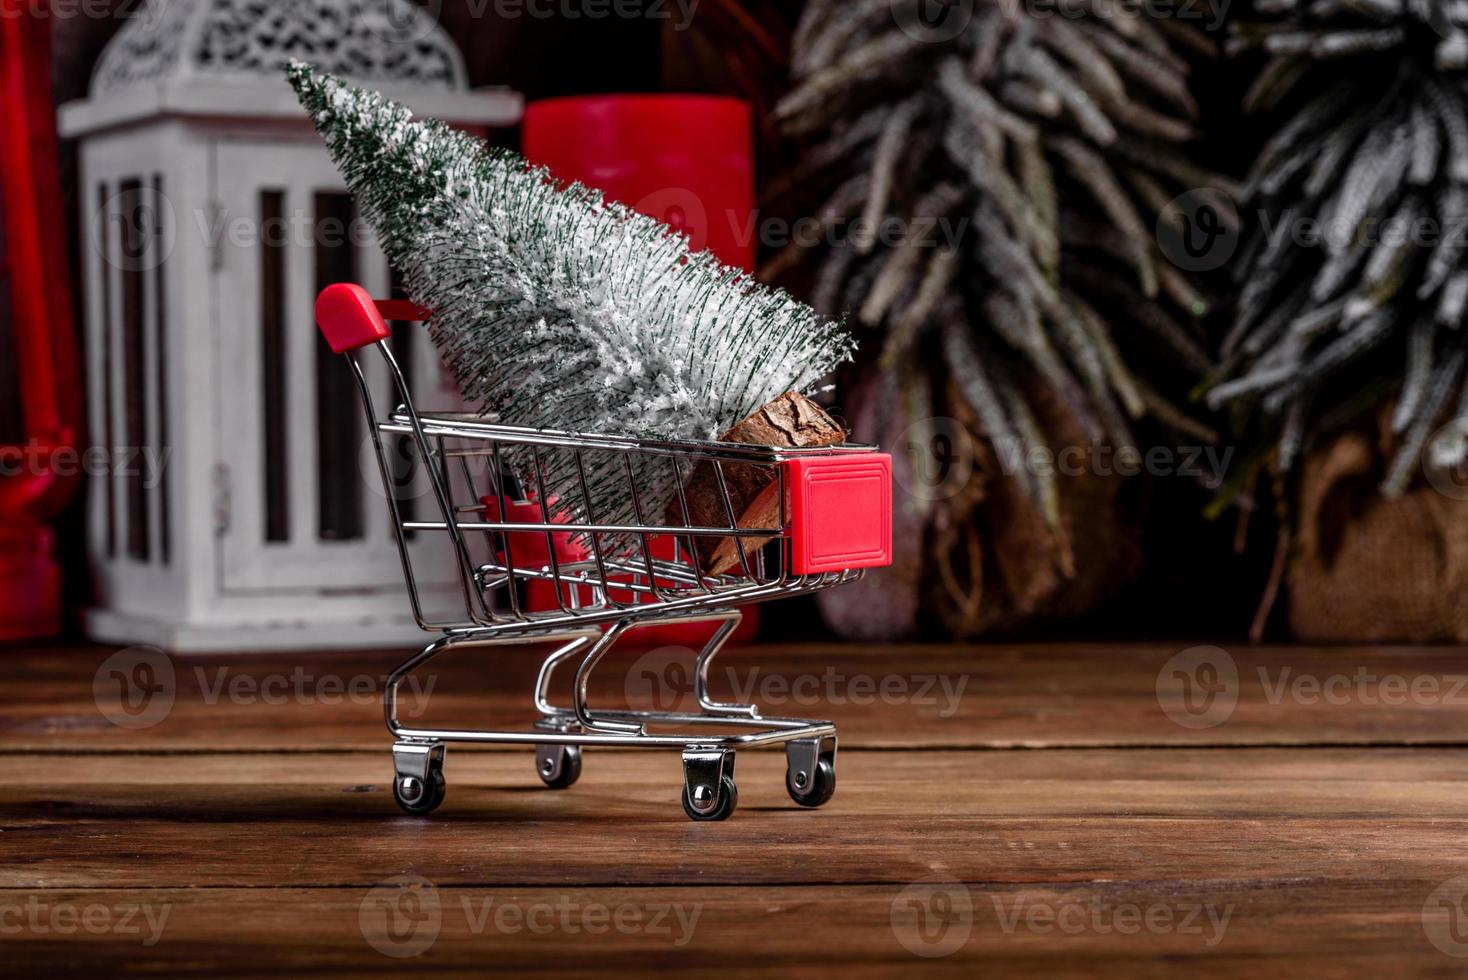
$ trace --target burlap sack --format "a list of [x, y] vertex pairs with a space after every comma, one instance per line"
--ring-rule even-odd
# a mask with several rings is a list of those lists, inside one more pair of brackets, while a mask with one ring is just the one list
[[[971, 491], [949, 499], [935, 516], [926, 599], [947, 634], [959, 640], [1042, 629], [1095, 611], [1136, 577], [1142, 565], [1140, 512], [1145, 508], [1145, 477], [1127, 477], [1090, 472], [1060, 476], [1060, 527], [1052, 528], [991, 451], [982, 446]], [[1031, 393], [1038, 420], [1057, 446], [1086, 444], [1081, 433], [1055, 399], [1042, 390]], [[976, 432], [978, 427], [961, 398], [950, 399], [951, 412]]]
[[[1061, 477], [1061, 528], [1051, 529], [984, 440], [975, 438], [965, 446], [972, 457], [972, 473], [935, 499], [913, 491], [922, 485], [903, 446], [912, 421], [898, 405], [889, 412], [888, 432], [874, 432], [870, 384], [853, 397], [852, 420], [858, 438], [874, 439], [894, 454], [894, 564], [853, 585], [820, 593], [823, 616], [834, 631], [848, 639], [873, 640], [918, 636], [966, 639], [1046, 627], [1093, 611], [1134, 578], [1141, 565], [1138, 501], [1143, 495], [1140, 479], [1092, 474]], [[1057, 402], [1044, 400], [1036, 408], [1041, 424], [1063, 444], [1083, 444]], [[943, 422], [975, 435], [982, 430], [961, 398], [949, 395]]]
[[1308, 460], [1301, 476], [1298, 536], [1287, 577], [1290, 625], [1298, 639], [1323, 642], [1468, 642], [1468, 503], [1431, 486], [1425, 479], [1399, 500], [1386, 500], [1378, 489], [1393, 444], [1380, 431], [1348, 433]]
[[845, 639], [868, 642], [911, 638], [923, 633], [920, 607], [926, 555], [925, 532], [927, 518], [902, 491], [913, 482], [910, 457], [896, 448], [902, 434], [911, 423], [901, 399], [894, 399], [886, 414], [885, 427], [878, 420], [879, 385], [869, 379], [854, 391], [846, 416], [856, 440], [875, 444], [892, 453], [893, 479], [893, 562], [891, 567], [875, 570], [859, 582], [818, 593], [817, 600], [823, 618], [833, 632]]

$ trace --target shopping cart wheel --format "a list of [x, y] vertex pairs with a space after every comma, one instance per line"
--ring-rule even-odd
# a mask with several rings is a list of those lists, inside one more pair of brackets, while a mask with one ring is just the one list
[[443, 802], [446, 794], [446, 785], [443, 773], [444, 749], [443, 744], [429, 745], [399, 742], [393, 749], [395, 772], [393, 786], [394, 798], [401, 809], [410, 814], [420, 815], [432, 812]]
[[419, 815], [430, 813], [441, 805], [446, 795], [446, 782], [440, 768], [432, 770], [426, 783], [417, 777], [398, 777], [394, 783], [394, 798], [401, 809], [410, 814]]
[[786, 787], [791, 799], [799, 805], [812, 808], [821, 806], [832, 798], [836, 787], [835, 761], [837, 744], [834, 736], [795, 739], [786, 743], [787, 765]]
[[685, 782], [682, 794], [683, 807], [690, 818], [697, 821], [715, 821], [727, 819], [737, 807], [738, 793], [734, 780], [735, 752], [718, 748], [691, 747], [684, 751]]
[[[736, 809], [738, 801], [737, 787], [732, 777], [724, 776], [719, 782], [720, 790], [709, 793], [714, 797], [711, 801], [700, 795], [700, 790], [708, 790], [708, 787], [698, 787], [691, 794], [689, 788], [685, 785], [682, 796], [683, 807], [690, 818], [696, 821], [718, 821], [727, 819]], [[699, 802], [695, 803], [695, 797], [699, 797]], [[700, 808], [700, 803], [707, 809]]]
[[823, 758], [818, 763], [813, 773], [802, 771], [787, 771], [787, 790], [792, 800], [801, 806], [813, 808], [822, 806], [833, 797], [836, 787], [836, 776], [834, 767], [831, 762]]
[[543, 745], [538, 747], [536, 757], [537, 772], [546, 786], [553, 789], [567, 788], [576, 782], [581, 774], [582, 764], [582, 753], [579, 746], [556, 745]]

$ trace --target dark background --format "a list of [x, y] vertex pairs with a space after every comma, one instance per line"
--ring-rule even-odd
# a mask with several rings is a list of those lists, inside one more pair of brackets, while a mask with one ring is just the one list
[[[445, 0], [441, 21], [463, 53], [472, 86], [508, 85], [530, 100], [562, 95], [612, 92], [699, 91], [740, 95], [755, 102], [757, 116], [782, 89], [784, 69], [778, 58], [802, 4], [790, 0], [702, 1], [692, 31], [676, 32], [654, 19], [474, 18], [468, 5]], [[1184, 478], [1164, 478], [1145, 489], [1151, 509], [1142, 547], [1148, 559], [1143, 575], [1102, 612], [1064, 628], [1063, 633], [1116, 638], [1238, 636], [1247, 629], [1267, 577], [1275, 530], [1268, 508], [1251, 522], [1247, 555], [1234, 556], [1237, 514], [1212, 523], [1201, 516], [1208, 493]], [[1220, 173], [1239, 174], [1256, 151], [1266, 125], [1244, 118], [1237, 107], [1255, 65], [1222, 60], [1196, 74], [1194, 89], [1208, 120], [1203, 155]], [[95, 62], [128, 13], [138, 10], [137, 0], [112, 0], [113, 18], [59, 17], [53, 21], [54, 86], [57, 104], [85, 97]], [[86, 604], [88, 589], [83, 541], [85, 504], [79, 499], [60, 524], [70, 606]], [[766, 633], [794, 638], [825, 634], [812, 602], [793, 601], [766, 608]], [[761, 180], [768, 180], [798, 150], [762, 127], [759, 135]], [[76, 154], [73, 144], [60, 147], [74, 266], [77, 270]], [[0, 436], [17, 426], [15, 407], [0, 395]], [[3, 347], [9, 332], [0, 330], [0, 364], [13, 363]], [[497, 140], [515, 146], [516, 133], [504, 132]], [[1224, 294], [1231, 286], [1222, 275], [1215, 287]], [[0, 371], [0, 392], [11, 388]]]

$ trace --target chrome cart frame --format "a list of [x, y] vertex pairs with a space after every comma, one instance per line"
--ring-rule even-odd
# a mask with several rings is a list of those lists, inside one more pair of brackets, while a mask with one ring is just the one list
[[[449, 742], [536, 745], [537, 773], [549, 788], [567, 788], [579, 778], [582, 746], [680, 748], [685, 768], [684, 809], [695, 820], [724, 820], [738, 804], [734, 770], [736, 749], [782, 743], [787, 747], [787, 792], [801, 806], [818, 807], [834, 794], [837, 733], [832, 722], [763, 717], [756, 705], [720, 703], [709, 689], [709, 667], [742, 618], [737, 606], [822, 590], [857, 580], [867, 567], [890, 563], [890, 462], [865, 445], [802, 450], [707, 442], [673, 442], [537, 430], [501, 425], [471, 415], [419, 413], [389, 345], [386, 320], [422, 320], [423, 313], [407, 304], [372, 301], [358, 286], [331, 286], [317, 303], [317, 321], [333, 350], [346, 356], [357, 382], [381, 474], [414, 618], [423, 630], [441, 635], [389, 675], [384, 698], [386, 725], [394, 737], [394, 799], [408, 813], [427, 814], [445, 799], [443, 764]], [[421, 728], [403, 724], [397, 713], [399, 687], [414, 672], [448, 650], [546, 642], [559, 644], [540, 667], [532, 699], [540, 717], [531, 732]], [[719, 623], [693, 664], [697, 712], [592, 709], [588, 696], [591, 674], [620, 638], [634, 629], [677, 623]], [[849, 501], [852, 485], [872, 487], [870, 545], [819, 541], [816, 521], [800, 522], [792, 504], [795, 483], [817, 487], [837, 476], [846, 481], [839, 492]], [[444, 534], [453, 557], [462, 605], [445, 618], [428, 613], [409, 539], [420, 534]], [[767, 467], [777, 484], [779, 520], [771, 527], [739, 527], [725, 469], [738, 465]], [[428, 520], [409, 519], [397, 497], [388, 453], [402, 443], [411, 448], [437, 512]], [[685, 488], [699, 467], [718, 489], [727, 520], [707, 527], [693, 524]], [[618, 462], [620, 506], [637, 520], [598, 523], [591, 517], [608, 496], [587, 486], [590, 462], [609, 473], [608, 460]], [[368, 347], [383, 358], [400, 405], [379, 418], [361, 359]], [[732, 541], [739, 561], [730, 571], [714, 574], [700, 557], [700, 541]], [[552, 704], [549, 690], [556, 669], [575, 662], [571, 705]], [[653, 472], [674, 492], [663, 521], [648, 516], [665, 505], [638, 483]], [[571, 500], [547, 494], [547, 472], [573, 475]], [[532, 609], [525, 593], [534, 584], [542, 608]], [[658, 539], [669, 545], [672, 557], [656, 557]], [[820, 506], [820, 498], [806, 494], [806, 507]]]

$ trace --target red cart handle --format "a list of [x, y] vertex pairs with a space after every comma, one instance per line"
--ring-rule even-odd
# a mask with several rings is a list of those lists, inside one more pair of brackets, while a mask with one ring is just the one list
[[318, 298], [315, 309], [316, 322], [333, 353], [344, 354], [388, 339], [391, 335], [387, 320], [422, 322], [428, 318], [428, 311], [408, 301], [398, 300], [375, 301], [361, 285], [339, 283], [327, 287]]

